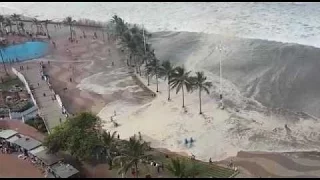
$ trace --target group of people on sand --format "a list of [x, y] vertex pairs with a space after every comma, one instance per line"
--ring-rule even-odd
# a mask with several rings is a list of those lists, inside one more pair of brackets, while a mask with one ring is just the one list
[[[19, 66], [19, 70], [22, 71], [20, 70], [24, 70], [24, 66]], [[27, 65], [26, 67], [27, 71], [29, 68]]]
[[185, 142], [185, 146], [186, 145], [190, 144], [191, 147], [194, 141], [192, 137], [191, 137], [189, 141], [188, 140], [186, 137], [184, 141]]

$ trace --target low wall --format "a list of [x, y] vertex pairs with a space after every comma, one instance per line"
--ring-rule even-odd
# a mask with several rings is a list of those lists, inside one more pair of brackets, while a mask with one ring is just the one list
[[22, 119], [23, 121], [24, 122], [30, 119], [35, 118], [38, 113], [38, 108], [35, 106], [32, 107], [22, 112], [11, 112], [9, 113], [10, 119]]
[[24, 76], [13, 67], [12, 66], [12, 71], [24, 84], [27, 90], [27, 91], [29, 94], [35, 106], [38, 107], [37, 103], [33, 95], [29, 85], [27, 81]]
[[55, 94], [56, 98], [57, 101], [60, 107], [62, 108], [63, 106], [60, 96], [57, 94]]

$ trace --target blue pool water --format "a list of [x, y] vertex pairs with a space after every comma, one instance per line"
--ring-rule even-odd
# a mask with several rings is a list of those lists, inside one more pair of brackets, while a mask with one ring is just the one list
[[[18, 62], [34, 59], [39, 58], [45, 55], [48, 51], [49, 46], [48, 43], [44, 42], [35, 41], [33, 42], [26, 42], [22, 44], [13, 45], [3, 48], [0, 49], [0, 61], [9, 62], [15, 62], [20, 61]], [[3, 58], [2, 60], [1, 55], [1, 53]]]

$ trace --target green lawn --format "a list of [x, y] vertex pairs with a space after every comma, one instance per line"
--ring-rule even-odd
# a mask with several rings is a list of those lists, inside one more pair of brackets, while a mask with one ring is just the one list
[[[200, 172], [199, 173], [201, 174], [197, 177], [210, 178], [208, 177], [221, 178], [228, 178], [235, 175], [236, 172], [234, 170], [216, 165], [215, 163], [211, 164], [197, 160], [193, 160], [193, 161], [199, 168]], [[171, 154], [170, 153], [169, 158], [166, 158], [164, 153], [158, 151], [154, 151], [152, 154], [153, 160], [159, 163], [163, 162], [165, 166], [171, 163], [171, 158], [177, 158], [175, 157], [183, 158], [188, 162], [192, 163], [190, 159], [179, 155], [175, 155]], [[165, 173], [168, 177], [172, 176], [171, 174], [167, 174], [168, 172], [166, 173]]]
[[24, 88], [24, 84], [16, 77], [10, 77], [6, 79], [4, 79], [4, 83], [1, 83], [0, 81], [0, 89], [4, 91], [7, 91], [11, 89], [14, 85], [18, 85], [19, 87]]

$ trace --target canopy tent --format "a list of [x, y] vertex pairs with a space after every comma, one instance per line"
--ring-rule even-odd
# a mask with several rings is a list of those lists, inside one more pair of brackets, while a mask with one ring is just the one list
[[73, 176], [77, 174], [79, 171], [72, 166], [68, 164], [60, 163], [58, 163], [50, 167], [53, 172], [54, 173], [61, 178], [68, 178]]
[[13, 143], [17, 140], [21, 138], [16, 135], [13, 136], [5, 140], [8, 142]]
[[41, 142], [38, 141], [34, 139], [27, 136], [23, 136], [25, 137], [22, 137], [19, 139], [13, 142], [15, 144], [27, 150], [28, 151], [29, 151], [38, 147], [41, 145]]
[[13, 130], [8, 129], [6, 130], [0, 130], [0, 138], [3, 139], [7, 139], [19, 133]]
[[49, 153], [47, 149], [43, 146], [40, 146], [30, 151], [29, 153], [41, 160], [46, 166], [50, 166], [58, 162], [63, 160], [64, 159], [54, 154]]

